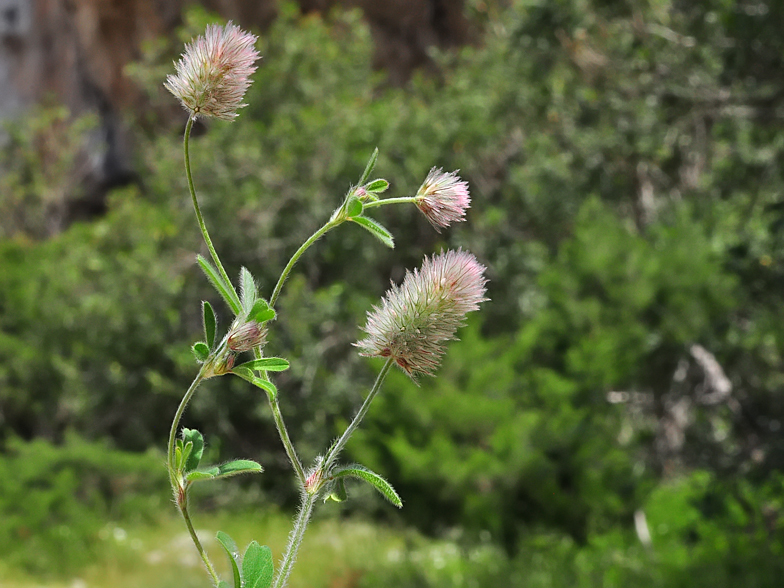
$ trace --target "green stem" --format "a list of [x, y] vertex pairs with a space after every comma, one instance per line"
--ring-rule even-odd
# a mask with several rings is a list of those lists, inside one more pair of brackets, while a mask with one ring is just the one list
[[207, 364], [204, 364], [186, 392], [176, 412], [171, 426], [168, 444], [168, 468], [170, 480], [176, 503], [184, 519], [192, 539], [200, 556], [213, 580], [214, 584], [217, 586], [219, 579], [212, 564], [194, 530], [187, 508], [187, 489], [178, 478], [178, 474], [175, 470], [175, 443], [180, 421], [185, 410], [196, 390], [204, 378], [204, 372]]
[[188, 120], [186, 126], [183, 139], [185, 167], [188, 185], [198, 223], [209, 252], [221, 276], [229, 288], [234, 300], [239, 308], [241, 306], [240, 301], [232, 282], [229, 278], [223, 266], [213, 245], [202, 216], [196, 195], [191, 170], [189, 152], [189, 141], [194, 119], [191, 115]]
[[194, 543], [205, 566], [212, 579], [215, 586], [219, 584], [220, 579], [214, 568], [199, 539], [191, 521], [187, 508], [187, 501], [183, 501], [183, 503], [178, 507], [184, 519], [193, 542]]
[[[304, 486], [306, 478], [305, 472], [301, 462], [291, 441], [276, 397], [269, 393], [267, 393], [268, 399], [276, 427], [285, 450], [295, 472], [301, 484]], [[255, 358], [260, 359], [264, 356], [262, 348], [256, 348], [253, 350]], [[260, 378], [269, 381], [269, 377], [267, 372], [263, 370], [259, 370]]]
[[366, 209], [377, 207], [390, 204], [415, 203], [418, 197], [399, 197], [397, 198], [391, 198], [372, 201], [363, 204], [363, 208]]
[[283, 588], [286, 584], [288, 577], [290, 573], [303, 537], [311, 516], [314, 503], [317, 495], [303, 492], [300, 510], [296, 519], [295, 524], [290, 536], [286, 552], [279, 568], [277, 575], [273, 584], [273, 588]]
[[332, 219], [323, 226], [307, 239], [291, 258], [281, 274], [271, 296], [269, 304], [273, 308], [279, 296], [284, 283], [293, 267], [299, 259], [310, 246], [328, 231], [342, 223], [341, 220]]
[[204, 373], [206, 364], [204, 364], [186, 392], [176, 412], [171, 426], [168, 444], [168, 467], [171, 485], [176, 500], [180, 486], [175, 469], [175, 442], [181, 418], [190, 400], [201, 382], [204, 378]]
[[287, 454], [299, 480], [300, 484], [304, 486], [306, 479], [306, 474], [289, 437], [278, 402], [276, 397], [268, 394], [269, 403], [278, 432]]
[[392, 366], [393, 362], [393, 358], [389, 357], [379, 373], [373, 386], [358, 412], [339, 440], [331, 447], [322, 463], [321, 471], [328, 472], [331, 466], [353, 433], [357, 428], [368, 411], [371, 403], [380, 390], [384, 380]]

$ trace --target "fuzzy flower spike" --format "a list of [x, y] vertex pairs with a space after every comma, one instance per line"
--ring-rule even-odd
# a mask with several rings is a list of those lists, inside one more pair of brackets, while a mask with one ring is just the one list
[[254, 47], [257, 37], [244, 31], [230, 22], [223, 27], [216, 25], [208, 25], [204, 36], [200, 36], [188, 45], [181, 59], [175, 63], [176, 75], [169, 75], [164, 85], [194, 118], [199, 115], [231, 121], [237, 116], [237, 109], [246, 106], [241, 102], [251, 82], [249, 78], [256, 70], [255, 62], [260, 58]]
[[485, 269], [472, 254], [459, 250], [434, 255], [431, 259], [426, 257], [420, 270], [407, 273], [401, 286], [393, 285], [382, 301], [381, 307], [374, 307], [367, 317], [367, 323], [363, 330], [367, 333], [367, 337], [355, 344], [364, 356], [391, 357], [414, 381], [419, 374], [434, 375], [444, 353], [443, 342], [455, 339], [455, 332], [464, 322], [465, 314], [478, 309], [480, 303], [487, 300], [484, 273]]
[[454, 222], [460, 222], [465, 220], [465, 214], [470, 205], [470, 198], [468, 184], [459, 177], [456, 172], [445, 173], [442, 169], [433, 167], [415, 197], [415, 204], [439, 233], [441, 228], [445, 228]]

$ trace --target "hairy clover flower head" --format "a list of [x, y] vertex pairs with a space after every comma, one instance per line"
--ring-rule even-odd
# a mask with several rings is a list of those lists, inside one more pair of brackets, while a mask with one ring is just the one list
[[408, 273], [400, 286], [393, 285], [382, 300], [381, 307], [374, 306], [367, 316], [367, 324], [363, 329], [368, 336], [354, 345], [360, 348], [360, 355], [390, 357], [414, 380], [418, 374], [434, 375], [444, 353], [443, 342], [454, 339], [456, 330], [463, 324], [465, 315], [469, 312], [478, 310], [480, 303], [486, 300], [484, 268], [471, 253], [459, 250], [439, 254], [425, 259], [421, 268]]
[[237, 324], [228, 334], [227, 345], [232, 351], [239, 353], [251, 350], [264, 345], [266, 341], [266, 330], [260, 323], [253, 321]]
[[456, 172], [445, 173], [442, 169], [433, 167], [418, 192], [415, 201], [416, 205], [436, 230], [440, 232], [440, 228], [447, 228], [451, 223], [464, 221], [466, 211], [470, 206], [470, 198], [468, 184], [459, 177]]
[[188, 45], [181, 59], [175, 63], [176, 75], [169, 75], [164, 85], [182, 104], [184, 108], [194, 116], [207, 116], [232, 121], [237, 115], [237, 109], [244, 106], [241, 102], [251, 82], [249, 78], [256, 70], [255, 62], [260, 56], [254, 47], [257, 37], [242, 30], [230, 22], [224, 26], [208, 25], [204, 36], [200, 36]]

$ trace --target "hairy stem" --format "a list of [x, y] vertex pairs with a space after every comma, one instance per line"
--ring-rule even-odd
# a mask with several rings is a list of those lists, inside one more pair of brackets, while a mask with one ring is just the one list
[[175, 442], [181, 418], [188, 404], [204, 377], [204, 372], [207, 364], [204, 364], [186, 392], [176, 412], [171, 426], [168, 444], [168, 458], [167, 462], [171, 486], [177, 506], [184, 519], [194, 544], [214, 582], [217, 587], [219, 579], [212, 564], [196, 534], [189, 516], [187, 508], [187, 490], [182, 480], [178, 479], [178, 473], [175, 469]]
[[289, 575], [296, 559], [296, 556], [311, 516], [314, 503], [316, 499], [316, 494], [311, 494], [303, 491], [301, 506], [291, 533], [285, 555], [279, 567], [277, 575], [273, 584], [273, 588], [283, 588], [286, 584]]
[[[306, 478], [304, 469], [292, 442], [291, 441], [276, 397], [268, 392], [267, 396], [277, 430], [287, 455], [298, 478], [301, 485], [304, 485]], [[256, 359], [261, 359], [263, 356], [263, 349], [258, 347], [253, 350]], [[269, 377], [267, 372], [263, 370], [259, 370], [259, 377], [269, 382]]]
[[167, 462], [171, 485], [176, 500], [178, 496], [180, 486], [175, 469], [175, 442], [181, 418], [188, 404], [197, 388], [204, 378], [204, 372], [206, 368], [206, 364], [204, 364], [186, 392], [179, 405], [172, 422], [168, 444], [168, 458]]
[[277, 398], [270, 395], [268, 395], [269, 402], [278, 432], [287, 454], [291, 462], [300, 483], [304, 486], [306, 479], [306, 474], [289, 437], [278, 402]]
[[229, 278], [223, 266], [213, 245], [202, 216], [196, 195], [191, 170], [189, 152], [189, 140], [194, 120], [192, 115], [188, 120], [185, 129], [183, 143], [184, 151], [185, 169], [190, 193], [194, 209], [200, 229], [212, 259], [225, 283], [230, 289], [230, 293], [237, 306], [241, 307], [240, 301], [233, 284]]
[[368, 411], [373, 400], [380, 390], [384, 380], [393, 364], [393, 359], [389, 357], [379, 373], [373, 386], [358, 412], [339, 440], [333, 444], [322, 463], [321, 471], [327, 472], [353, 433], [357, 428]]
[[399, 197], [395, 198], [382, 199], [368, 202], [363, 204], [364, 209], [368, 209], [390, 204], [415, 203], [418, 197]]
[[293, 444], [290, 439], [279, 405], [277, 398], [268, 394], [268, 399], [278, 433], [288, 457], [296, 474], [300, 484], [304, 486], [306, 479], [306, 475], [301, 462], [299, 459]]
[[210, 560], [200, 541], [194, 528], [188, 512], [187, 503], [187, 498], [183, 498], [183, 503], [178, 505], [191, 537], [207, 570], [211, 577], [215, 586], [217, 586], [220, 580], [211, 561]]

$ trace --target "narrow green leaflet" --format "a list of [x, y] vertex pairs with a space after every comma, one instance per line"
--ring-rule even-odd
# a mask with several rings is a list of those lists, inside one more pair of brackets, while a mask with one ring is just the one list
[[220, 580], [218, 583], [217, 588], [231, 588], [230, 584], [224, 580]]
[[390, 232], [376, 221], [368, 217], [360, 216], [349, 219], [358, 224], [367, 230], [379, 239], [385, 245], [390, 248], [394, 248], [394, 241]]
[[339, 503], [345, 501], [347, 498], [347, 493], [345, 487], [344, 480], [340, 478], [334, 481], [329, 493], [325, 496], [324, 501], [325, 502], [328, 500], [332, 500]]
[[185, 469], [188, 460], [193, 449], [193, 443], [189, 441], [183, 444], [181, 454], [178, 458], [178, 469], [183, 470]]
[[239, 567], [241, 563], [241, 559], [239, 550], [233, 539], [227, 534], [221, 531], [217, 531], [216, 538], [228, 555], [232, 568], [234, 583], [234, 588], [242, 588], [242, 581]]
[[267, 392], [271, 399], [274, 399], [277, 395], [277, 389], [273, 383], [267, 380], [260, 378], [253, 373], [253, 370], [246, 368], [242, 365], [234, 368], [231, 372]]
[[202, 362], [206, 361], [210, 353], [210, 349], [206, 343], [200, 341], [193, 344], [192, 348], [192, 352], [197, 361]]
[[182, 432], [183, 440], [186, 444], [190, 443], [192, 448], [185, 456], [185, 470], [186, 472], [194, 470], [198, 467], [203, 455], [204, 447], [204, 442], [203, 437], [198, 430], [183, 428]]
[[218, 478], [223, 478], [246, 473], [260, 473], [264, 470], [262, 466], [256, 462], [251, 460], [235, 460], [218, 466]]
[[181, 441], [178, 440], [175, 449], [174, 466], [175, 470], [179, 471], [182, 469], [183, 457], [183, 449]]
[[251, 541], [246, 550], [242, 560], [242, 575], [244, 582], [244, 588], [270, 588], [273, 578], [274, 567], [272, 553], [269, 547], [260, 545], [255, 541]]
[[193, 482], [205, 480], [211, 480], [215, 478], [214, 472], [217, 472], [217, 467], [206, 470], [196, 470], [189, 472], [186, 476], [186, 482]]
[[352, 196], [347, 203], [346, 208], [346, 216], [350, 218], [356, 217], [361, 215], [363, 211], [363, 205], [361, 201], [356, 197]]
[[257, 295], [257, 286], [253, 277], [249, 270], [242, 266], [240, 273], [240, 297], [242, 309], [246, 316], [248, 316], [256, 301]]
[[376, 179], [371, 182], [364, 187], [368, 192], [377, 193], [382, 193], [389, 188], [389, 183], [384, 179]]
[[197, 255], [197, 261], [205, 275], [227, 304], [231, 308], [235, 315], [239, 314], [241, 310], [240, 302], [230, 285], [226, 284], [216, 269], [202, 255]]
[[363, 466], [356, 464], [339, 468], [332, 472], [332, 478], [339, 479], [345, 477], [351, 477], [363, 480], [371, 485], [389, 501], [398, 508], [402, 508], [402, 501], [391, 485], [381, 476]]
[[263, 471], [262, 466], [256, 462], [251, 460], [235, 460], [219, 465], [204, 469], [191, 471], [186, 476], [186, 481], [191, 482], [206, 480], [222, 479], [237, 475], [248, 473], [259, 473]]
[[359, 187], [365, 184], [376, 165], [378, 157], [378, 148], [375, 148], [358, 183]]
[[251, 360], [235, 367], [234, 371], [241, 368], [246, 368], [251, 370], [270, 371], [284, 371], [288, 369], [290, 365], [288, 361], [282, 358], [272, 357], [263, 358]]
[[258, 298], [248, 314], [248, 319], [254, 321], [261, 323], [274, 319], [276, 315], [275, 311], [270, 307], [267, 301], [262, 298]]
[[205, 337], [205, 340], [210, 350], [214, 347], [216, 329], [217, 331], [217, 320], [213, 309], [209, 302], [203, 300], [202, 304], [203, 316], [203, 325]]

